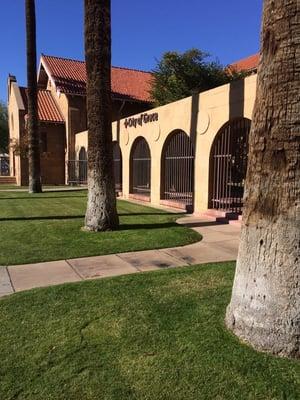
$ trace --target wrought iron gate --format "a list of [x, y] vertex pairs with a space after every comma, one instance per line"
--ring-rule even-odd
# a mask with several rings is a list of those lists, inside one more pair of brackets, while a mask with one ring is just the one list
[[179, 130], [170, 135], [165, 144], [162, 155], [162, 190], [161, 197], [165, 203], [182, 208], [188, 208], [190, 212], [193, 205], [194, 177], [194, 147], [188, 135], [183, 131]]
[[87, 183], [87, 170], [88, 166], [87, 165], [87, 153], [85, 148], [83, 146], [80, 150], [79, 155], [79, 163], [78, 167], [79, 177], [79, 183]]
[[120, 147], [118, 142], [114, 141], [116, 142], [113, 142], [113, 159], [114, 169], [115, 185], [115, 189], [117, 194], [121, 193], [122, 191], [122, 156]]
[[220, 130], [215, 139], [212, 148], [210, 158], [210, 208], [226, 211], [241, 213], [243, 204], [244, 182], [246, 175], [248, 151], [248, 143], [251, 121], [245, 118], [241, 118], [230, 121]]
[[0, 154], [0, 176], [9, 176], [10, 171], [9, 168], [9, 157], [8, 155]]
[[138, 198], [148, 200], [150, 199], [151, 185], [151, 159], [149, 146], [144, 138], [138, 137], [134, 143], [131, 151], [130, 170], [131, 182], [130, 189], [130, 193], [134, 195]]
[[88, 170], [87, 161], [87, 154], [86, 150], [83, 146], [79, 152], [78, 159], [74, 160], [68, 160], [67, 162], [68, 180], [68, 184], [75, 185], [79, 184], [82, 185], [86, 185], [87, 183], [87, 168]]

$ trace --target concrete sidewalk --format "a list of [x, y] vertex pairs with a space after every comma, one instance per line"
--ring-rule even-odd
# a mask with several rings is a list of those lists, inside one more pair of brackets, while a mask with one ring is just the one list
[[82, 258], [5, 267], [0, 267], [0, 297], [13, 293], [38, 287], [42, 287], [71, 282], [115, 276], [189, 265], [216, 262], [235, 260], [237, 255], [240, 231], [240, 226], [225, 224], [218, 224], [209, 218], [183, 217], [176, 222], [189, 226], [203, 235], [203, 240], [194, 244], [181, 247], [170, 248], [159, 250], [152, 250]]

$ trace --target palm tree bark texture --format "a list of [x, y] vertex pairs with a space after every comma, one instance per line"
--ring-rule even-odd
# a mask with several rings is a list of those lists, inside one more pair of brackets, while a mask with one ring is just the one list
[[277, 355], [300, 358], [300, 212], [300, 4], [299, 0], [264, 0], [260, 62], [258, 73], [257, 93], [250, 136], [250, 147], [245, 192], [244, 222], [231, 301], [227, 309], [226, 322], [228, 327], [243, 340], [249, 343], [256, 349], [273, 353]]
[[42, 191], [41, 182], [40, 159], [39, 137], [38, 114], [37, 87], [37, 76], [36, 53], [36, 28], [35, 5], [35, 0], [26, 0], [25, 8], [26, 16], [26, 36], [27, 58], [27, 74], [28, 96], [28, 118], [27, 122], [28, 144], [28, 157], [29, 179], [29, 193], [38, 193]]
[[119, 222], [117, 213], [113, 165], [112, 128], [111, 70], [111, 7], [110, 0], [85, 0], [85, 54], [87, 74], [87, 106], [88, 128], [88, 201], [85, 222], [85, 229], [89, 231], [98, 231], [113, 230], [117, 228]]

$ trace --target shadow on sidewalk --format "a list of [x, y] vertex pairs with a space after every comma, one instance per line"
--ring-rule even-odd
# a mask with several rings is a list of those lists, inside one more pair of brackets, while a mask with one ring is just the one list
[[193, 222], [181, 223], [178, 225], [182, 225], [191, 228], [201, 227], [214, 226], [222, 225], [226, 225], [230, 224], [228, 222], [216, 221], [204, 221], [202, 222]]

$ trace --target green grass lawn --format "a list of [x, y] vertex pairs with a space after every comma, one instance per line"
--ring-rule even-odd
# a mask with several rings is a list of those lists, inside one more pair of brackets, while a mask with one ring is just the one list
[[230, 298], [234, 268], [233, 262], [181, 268], [78, 283], [24, 292], [0, 300], [0, 380], [0, 399], [61, 400], [203, 400], [295, 400], [300, 399], [300, 363], [260, 353], [243, 344], [224, 328], [224, 313]]
[[[14, 184], [1, 184], [0, 187], [0, 191], [5, 190], [25, 190], [26, 188], [22, 186], [18, 186]], [[28, 191], [28, 186], [27, 189]]]
[[118, 209], [121, 224], [119, 230], [114, 232], [96, 233], [83, 232], [81, 228], [84, 224], [84, 217], [86, 205], [86, 191], [57, 191], [33, 195], [23, 192], [0, 192], [0, 265], [10, 265], [88, 256], [158, 248], [170, 247], [188, 244], [200, 240], [201, 236], [194, 231], [185, 227], [177, 225], [175, 222], [179, 215], [123, 201], [118, 201]]

